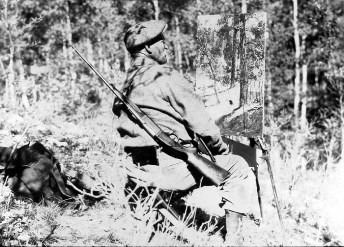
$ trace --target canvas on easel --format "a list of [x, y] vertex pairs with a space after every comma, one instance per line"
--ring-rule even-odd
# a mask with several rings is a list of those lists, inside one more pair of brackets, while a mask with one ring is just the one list
[[266, 13], [261, 12], [253, 14], [242, 14], [231, 17], [224, 15], [203, 15], [198, 17], [198, 30], [197, 35], [198, 51], [196, 75], [196, 84], [195, 89], [202, 99], [209, 112], [221, 130], [221, 134], [227, 136], [239, 136], [252, 137], [261, 136], [263, 131], [264, 109], [265, 53], [265, 39]]

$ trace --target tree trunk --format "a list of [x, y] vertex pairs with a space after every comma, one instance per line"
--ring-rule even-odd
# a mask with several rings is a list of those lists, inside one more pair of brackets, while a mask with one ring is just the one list
[[307, 110], [307, 100], [308, 102], [307, 94], [308, 84], [307, 82], [308, 68], [307, 64], [303, 64], [302, 69], [302, 87], [301, 108], [301, 113], [300, 122], [301, 130], [305, 130], [307, 126], [307, 116], [306, 118]]
[[[16, 92], [14, 83], [15, 79], [14, 62], [14, 45], [12, 41], [12, 38], [10, 38], [11, 42], [10, 49], [10, 58], [9, 56], [10, 61], [7, 69], [8, 71], [8, 81], [7, 79], [8, 84], [6, 87], [8, 90], [8, 106], [15, 108], [16, 104]], [[9, 35], [11, 35], [10, 32]]]
[[72, 46], [71, 48], [72, 42], [72, 31], [70, 17], [70, 11], [68, 3], [68, 0], [66, 0], [66, 34], [67, 50], [67, 54], [69, 61], [72, 61], [73, 54], [72, 53]]
[[180, 43], [180, 33], [179, 20], [177, 16], [174, 16], [175, 26], [176, 35], [176, 39], [174, 43], [175, 55], [175, 62], [179, 72], [182, 74], [183, 73], [182, 68], [182, 51]]
[[272, 83], [271, 76], [269, 71], [266, 71], [267, 75], [266, 76], [266, 95], [267, 107], [266, 111], [267, 115], [272, 116], [273, 114], [274, 108], [272, 100]]
[[4, 22], [8, 37], [9, 43], [9, 48], [10, 52], [9, 57], [9, 64], [7, 68], [6, 85], [5, 100], [6, 98], [5, 105], [6, 105], [10, 107], [15, 108], [16, 104], [16, 92], [14, 83], [15, 79], [14, 62], [14, 57], [15, 47], [12, 36], [11, 27], [12, 29], [10, 22], [9, 24], [8, 15], [8, 4], [9, 4], [7, 0], [4, 1], [3, 18], [3, 22]]
[[297, 0], [293, 0], [293, 10], [294, 8], [293, 14], [294, 18], [293, 22], [294, 28], [294, 32], [295, 52], [295, 74], [294, 95], [294, 108], [295, 126], [297, 127], [299, 123], [299, 114], [300, 94], [300, 79], [301, 75], [300, 62], [300, 56], [301, 52], [300, 45], [300, 41], [298, 25], [298, 4]]
[[8, 75], [1, 58], [0, 59], [0, 68], [5, 79], [5, 89], [4, 98], [2, 103], [5, 105], [6, 105], [9, 99], [9, 95], [7, 94], [9, 94], [8, 83], [9, 85], [8, 80]]
[[213, 67], [212, 63], [211, 58], [208, 53], [207, 51], [206, 55], [207, 53], [207, 58], [209, 66], [211, 73], [214, 83], [213, 86], [214, 84], [214, 91], [216, 96], [217, 102], [219, 105], [220, 101], [217, 89], [217, 79], [214, 68]]
[[340, 109], [341, 127], [341, 161], [344, 162], [344, 88], [342, 84], [342, 92], [339, 99], [340, 105]]
[[249, 95], [248, 94], [249, 90], [248, 89], [247, 70], [246, 57], [246, 42], [245, 25], [246, 27], [245, 18], [245, 14], [241, 14], [239, 17], [239, 27], [240, 25], [239, 34], [239, 42], [238, 49], [239, 61], [238, 61], [240, 80], [240, 106], [245, 106], [248, 102]]
[[94, 54], [92, 45], [90, 40], [87, 36], [85, 43], [86, 43], [86, 55], [88, 60], [93, 64], [94, 64]]
[[153, 5], [154, 9], [154, 17], [156, 21], [157, 19], [158, 21], [160, 12], [159, 7], [158, 0], [152, 0]]
[[[265, 99], [267, 102], [267, 106], [266, 113], [268, 116], [272, 116], [274, 108], [273, 106], [272, 97], [272, 85], [271, 74], [269, 70], [270, 69], [266, 69], [266, 75], [265, 86], [266, 88]], [[268, 25], [266, 25], [265, 32], [265, 37], [266, 47], [270, 46], [269, 45], [269, 32]], [[267, 0], [264, 0], [263, 3], [263, 8], [266, 13], [267, 17], [267, 20], [269, 20], [269, 16], [268, 5]], [[269, 58], [272, 57], [268, 54], [266, 54], [265, 61], [266, 65], [265, 63], [266, 68], [270, 68], [269, 63]], [[269, 50], [265, 52], [269, 52]]]
[[[104, 72], [104, 56], [103, 49], [101, 45], [99, 45], [97, 51], [98, 55], [97, 53], [98, 57], [98, 69], [100, 72]], [[98, 39], [99, 43], [101, 43], [101, 39], [99, 37]]]
[[[237, 49], [237, 39], [238, 29], [236, 28], [234, 28], [233, 32], [232, 45], [231, 56], [232, 60], [231, 65], [231, 87], [234, 87], [235, 85], [236, 78], [237, 74], [237, 65], [236, 60], [238, 47]], [[238, 18], [235, 16], [234, 15], [233, 25], [234, 27], [238, 26], [239, 22]]]
[[50, 85], [52, 74], [51, 64], [50, 59], [50, 43], [48, 43], [45, 47], [44, 54], [46, 66], [48, 67], [48, 81], [49, 85]]
[[247, 5], [246, 0], [242, 0], [242, 9], [241, 13], [244, 14], [248, 13], [247, 12]]
[[64, 56], [66, 60], [65, 65], [67, 77], [69, 81], [70, 85], [70, 95], [74, 98], [76, 87], [74, 77], [75, 77], [74, 72], [72, 75], [73, 67], [72, 69], [73, 62], [72, 57], [73, 59], [71, 46], [72, 44], [72, 31], [70, 17], [70, 12], [68, 0], [65, 0], [65, 25], [64, 50]]
[[124, 67], [126, 72], [127, 72], [130, 66], [130, 58], [129, 53], [126, 49], [124, 45], [123, 47], [124, 51], [124, 56], [125, 54], [124, 59]]
[[26, 111], [29, 111], [30, 109], [30, 104], [27, 96], [28, 82], [25, 78], [24, 72], [24, 68], [21, 59], [18, 59], [17, 64], [17, 66], [19, 70], [19, 84], [21, 91], [21, 103], [23, 107], [24, 107]]
[[184, 58], [186, 66], [186, 70], [189, 71], [190, 71], [190, 61], [187, 53], [183, 52], [184, 56]]
[[200, 0], [196, 0], [197, 15], [202, 15], [201, 5], [201, 1]]

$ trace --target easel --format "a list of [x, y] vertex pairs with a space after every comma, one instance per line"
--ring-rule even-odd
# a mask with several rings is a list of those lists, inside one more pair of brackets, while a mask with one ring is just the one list
[[[286, 242], [285, 235], [285, 228], [282, 217], [281, 210], [277, 193], [276, 186], [274, 180], [271, 163], [270, 153], [270, 149], [265, 141], [264, 137], [255, 137], [257, 138], [252, 138], [257, 146], [262, 150], [263, 155], [261, 158], [266, 162], [269, 174], [273, 192], [274, 198], [281, 228], [283, 237], [284, 243]], [[258, 172], [256, 175], [257, 189], [261, 213], [262, 218], [263, 218], [262, 207], [258, 177]]]

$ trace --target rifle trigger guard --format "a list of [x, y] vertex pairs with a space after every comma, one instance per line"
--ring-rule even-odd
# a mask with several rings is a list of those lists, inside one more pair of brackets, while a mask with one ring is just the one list
[[168, 135], [170, 136], [169, 137], [176, 142], [180, 143], [180, 139], [181, 140], [176, 134], [172, 133]]
[[191, 141], [184, 140], [178, 137], [176, 134], [173, 133], [169, 135], [171, 139], [172, 139], [176, 142], [177, 142], [181, 145], [186, 148], [193, 148], [194, 146], [193, 142]]

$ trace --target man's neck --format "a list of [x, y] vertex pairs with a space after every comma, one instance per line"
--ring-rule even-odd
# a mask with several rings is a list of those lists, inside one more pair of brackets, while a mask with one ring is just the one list
[[139, 57], [143, 57], [153, 60], [149, 55], [149, 54], [146, 53], [142, 51], [138, 52], [137, 52], [133, 54], [131, 54], [131, 57], [134, 59]]
[[132, 62], [136, 65], [144, 65], [139, 63], [141, 62], [140, 61], [144, 60], [145, 62], [144, 64], [157, 64], [157, 61], [156, 61], [147, 54], [143, 52], [136, 52], [138, 53], [131, 54], [132, 60], [133, 58]]

